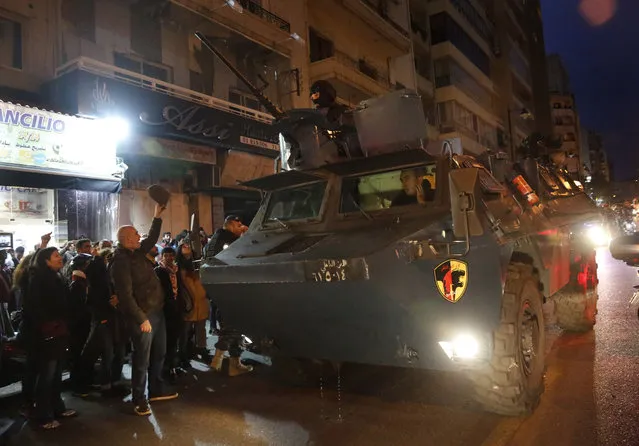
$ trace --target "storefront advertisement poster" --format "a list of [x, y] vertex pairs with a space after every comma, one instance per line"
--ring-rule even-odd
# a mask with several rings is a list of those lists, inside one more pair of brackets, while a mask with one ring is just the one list
[[109, 177], [116, 172], [116, 142], [99, 120], [82, 119], [0, 101], [0, 164], [4, 164], [45, 169], [50, 169], [81, 174], [87, 176], [94, 175], [104, 177]]
[[0, 186], [0, 219], [32, 218], [45, 219], [49, 214], [50, 210], [50, 204], [52, 201], [52, 190], [43, 189]]

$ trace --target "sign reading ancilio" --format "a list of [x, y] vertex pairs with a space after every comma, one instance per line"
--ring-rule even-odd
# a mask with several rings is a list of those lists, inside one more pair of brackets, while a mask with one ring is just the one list
[[72, 117], [0, 101], [0, 164], [50, 169], [104, 177], [110, 177], [116, 170], [115, 143], [105, 134], [98, 121]]
[[273, 157], [278, 156], [278, 133], [271, 124], [222, 110], [204, 106], [157, 91], [150, 90], [115, 80], [106, 78], [82, 71], [66, 74], [58, 82], [68, 82], [67, 89], [77, 89], [78, 108], [71, 112], [87, 116], [116, 116], [126, 119], [136, 130], [151, 136], [177, 140], [225, 149], [238, 150]]

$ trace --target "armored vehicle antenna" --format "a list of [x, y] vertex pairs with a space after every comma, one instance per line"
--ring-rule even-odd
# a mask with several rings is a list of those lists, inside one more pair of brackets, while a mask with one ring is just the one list
[[202, 43], [205, 47], [219, 58], [234, 74], [237, 78], [241, 80], [251, 92], [265, 108], [276, 120], [279, 120], [286, 117], [285, 113], [265, 96], [260, 89], [259, 89], [248, 80], [245, 75], [234, 66], [218, 49], [214, 47], [207, 37], [198, 31], [194, 34]]

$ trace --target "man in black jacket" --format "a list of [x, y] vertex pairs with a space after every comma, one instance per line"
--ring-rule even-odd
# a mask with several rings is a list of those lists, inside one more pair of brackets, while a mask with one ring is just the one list
[[[225, 249], [242, 235], [247, 227], [243, 225], [240, 217], [236, 215], [228, 215], [225, 220], [222, 228], [217, 229], [204, 247], [203, 254], [205, 259], [209, 259], [214, 257], [220, 252]], [[210, 325], [209, 334], [218, 334], [217, 327], [218, 322], [221, 324], [217, 307], [211, 297], [210, 306]]]
[[236, 215], [228, 215], [225, 220], [222, 228], [216, 230], [207, 244], [204, 250], [205, 256], [206, 258], [213, 257], [226, 248], [243, 234], [245, 226], [243, 225], [240, 217]]
[[[224, 328], [222, 321], [220, 321], [221, 330], [219, 338], [215, 346], [216, 349], [215, 354], [211, 362], [211, 367], [217, 371], [221, 370], [225, 351], [229, 351], [230, 360], [229, 369], [229, 376], [237, 376], [252, 371], [252, 367], [242, 364], [240, 358], [242, 351], [240, 344], [241, 335], [233, 330]], [[205, 258], [212, 258], [239, 238], [245, 232], [246, 228], [242, 223], [240, 217], [235, 215], [230, 215], [226, 217], [223, 228], [216, 231], [211, 238], [205, 249]], [[214, 306], [213, 301], [211, 301], [212, 311]], [[210, 326], [213, 327], [213, 319]]]
[[[164, 293], [153, 267], [146, 256], [159, 239], [162, 221], [160, 217], [166, 206], [156, 205], [154, 218], [147, 238], [141, 244], [139, 232], [132, 226], [121, 227], [118, 231], [118, 247], [114, 254], [110, 272], [121, 311], [131, 327], [131, 336], [134, 348], [132, 359], [132, 394], [135, 413], [139, 415], [148, 415], [152, 412], [148, 403], [176, 398], [179, 394], [166, 390], [162, 376], [166, 347], [166, 325], [163, 311], [164, 303]], [[149, 395], [148, 402], [145, 396], [147, 381], [147, 370], [149, 374], [148, 385]]]

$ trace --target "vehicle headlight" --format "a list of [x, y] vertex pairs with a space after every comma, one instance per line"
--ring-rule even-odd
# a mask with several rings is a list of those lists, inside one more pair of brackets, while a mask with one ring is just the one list
[[450, 359], [476, 359], [480, 351], [480, 345], [477, 339], [470, 335], [459, 335], [451, 341], [442, 341], [438, 343], [442, 349]]

